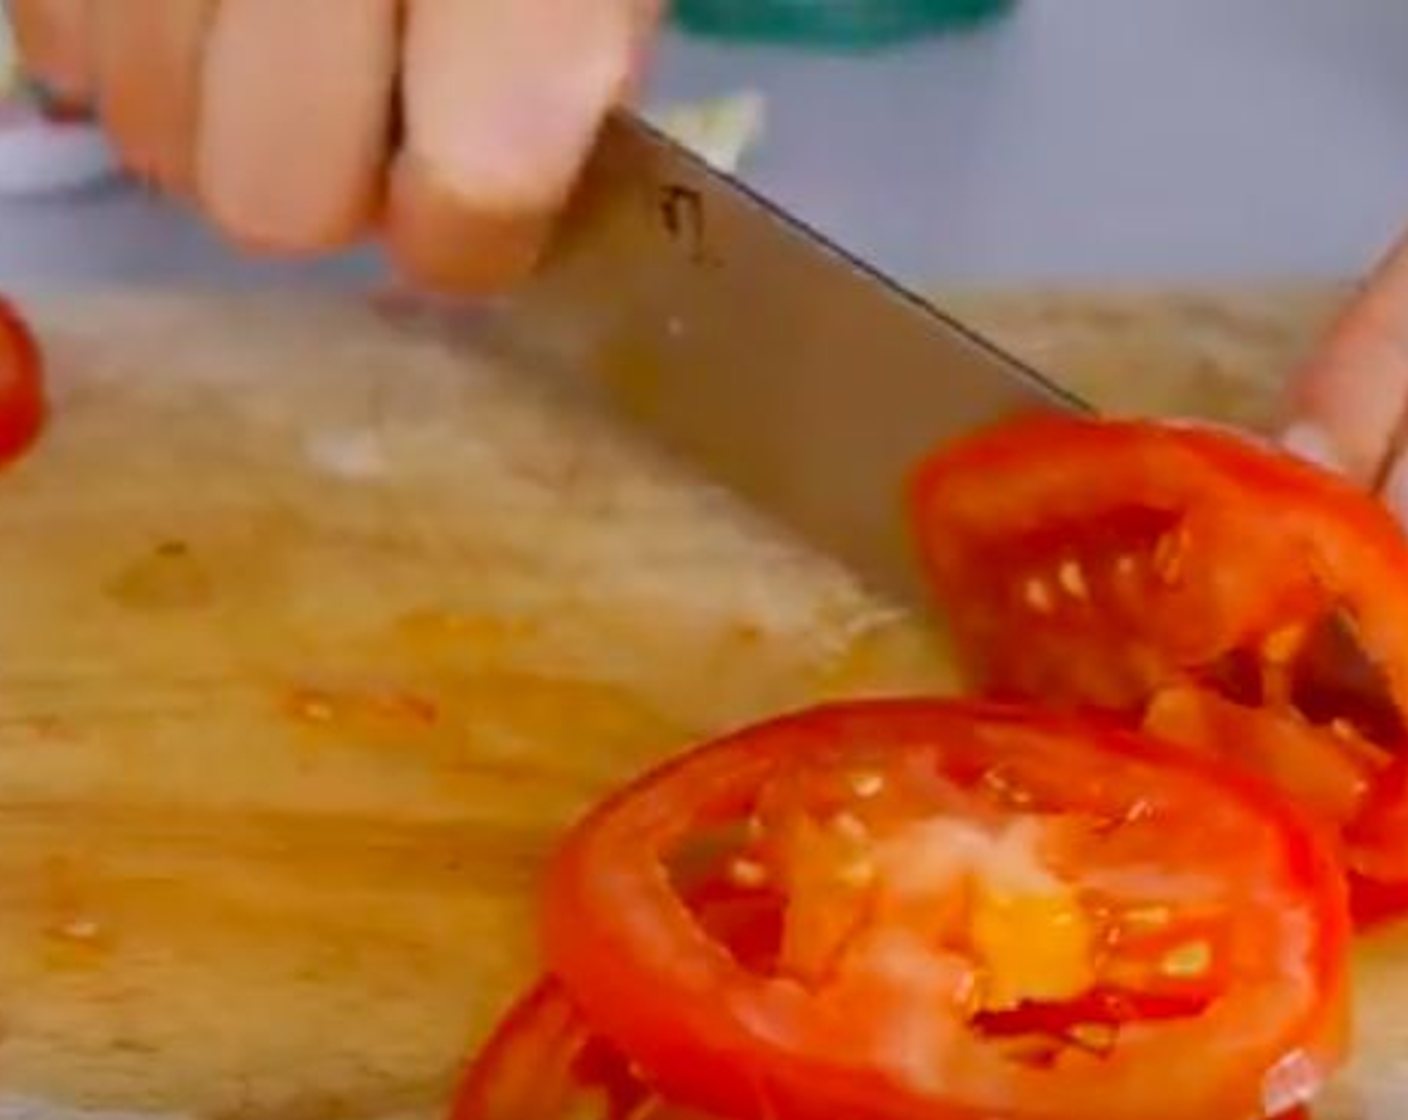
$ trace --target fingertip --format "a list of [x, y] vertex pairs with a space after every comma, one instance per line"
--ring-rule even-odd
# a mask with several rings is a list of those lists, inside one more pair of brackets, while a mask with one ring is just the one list
[[1310, 458], [1324, 459], [1360, 483], [1370, 482], [1396, 425], [1395, 409], [1402, 394], [1395, 355], [1380, 346], [1378, 338], [1363, 333], [1357, 315], [1329, 333], [1309, 360], [1293, 373], [1288, 396], [1288, 421], [1283, 439], [1288, 439]]
[[1279, 443], [1284, 450], [1311, 464], [1336, 473], [1347, 473], [1346, 466], [1342, 455], [1335, 443], [1321, 425], [1311, 420], [1298, 420], [1286, 427], [1281, 434]]
[[387, 233], [393, 255], [409, 276], [434, 289], [476, 294], [493, 293], [524, 277], [538, 261], [555, 212], [567, 198], [605, 117], [632, 77], [655, 0], [516, 0], [512, 3], [468, 3], [463, 0], [415, 0], [407, 21], [403, 88], [406, 137], [393, 174]]
[[1408, 457], [1400, 455], [1388, 472], [1381, 493], [1381, 498], [1401, 526], [1408, 527]]
[[292, 257], [317, 255], [347, 248], [359, 241], [367, 231], [371, 220], [369, 211], [353, 209], [310, 217], [295, 217], [247, 205], [240, 193], [224, 191], [220, 179], [200, 176], [189, 196], [197, 200], [208, 222], [232, 245], [251, 253]]
[[215, 227], [233, 242], [249, 250], [284, 255], [310, 254], [343, 248], [359, 240], [380, 213], [391, 97], [396, 77], [398, 29], [395, 7], [381, 0], [322, 0], [318, 3], [287, 4], [282, 0], [244, 0], [219, 6], [207, 42], [201, 89], [201, 111], [194, 172], [198, 198]]
[[469, 199], [436, 182], [411, 156], [399, 158], [393, 172], [386, 226], [388, 248], [399, 270], [419, 287], [429, 291], [472, 297], [495, 294], [527, 277], [541, 256], [550, 227], [550, 215], [534, 209], [495, 208]]
[[243, 182], [226, 174], [219, 158], [209, 158], [209, 144], [198, 144], [192, 179], [191, 200], [197, 204], [207, 222], [229, 244], [252, 254], [297, 257], [341, 249], [350, 244], [366, 227], [370, 216], [359, 207], [328, 208], [316, 210], [269, 205], [246, 189]]
[[329, 195], [308, 205], [274, 196], [269, 189], [276, 187], [280, 177], [271, 175], [266, 184], [252, 186], [253, 175], [245, 171], [234, 172], [232, 167], [246, 157], [256, 157], [254, 152], [241, 149], [228, 151], [225, 138], [206, 133], [198, 140], [187, 197], [198, 205], [207, 221], [228, 243], [253, 254], [292, 257], [311, 256], [347, 248], [359, 241], [373, 225], [378, 214], [377, 201], [368, 184], [334, 178], [333, 188], [341, 191], [340, 196]]
[[213, 0], [146, 0], [140, 5], [95, 5], [97, 43], [94, 62], [99, 114], [109, 135], [120, 149], [125, 163], [140, 179], [151, 182], [179, 198], [191, 198], [194, 185], [194, 149], [198, 116], [200, 61], [213, 6]]
[[1360, 485], [1373, 485], [1381, 478], [1386, 458], [1405, 426], [1404, 403], [1408, 398], [1408, 241], [1407, 237], [1385, 256], [1361, 290], [1345, 304], [1316, 348], [1292, 376], [1287, 399], [1293, 420], [1320, 430], [1312, 452], [1328, 447], [1347, 475]]

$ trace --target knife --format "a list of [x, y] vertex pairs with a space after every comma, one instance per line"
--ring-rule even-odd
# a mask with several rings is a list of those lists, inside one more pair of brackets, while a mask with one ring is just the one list
[[638, 117], [623, 111], [609, 118], [538, 271], [497, 313], [490, 331], [496, 348], [517, 363], [550, 368], [592, 390], [661, 443], [850, 569], [877, 592], [907, 604], [922, 603], [923, 587], [901, 506], [909, 473], [918, 459], [936, 444], [1018, 411], [1086, 409], [1081, 402], [912, 293], [822, 237], [740, 182], [712, 167]]

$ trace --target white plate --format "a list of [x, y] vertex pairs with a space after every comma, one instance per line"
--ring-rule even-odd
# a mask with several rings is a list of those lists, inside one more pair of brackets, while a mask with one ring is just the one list
[[4, 7], [0, 3], [0, 195], [25, 195], [65, 190], [100, 180], [116, 170], [115, 156], [98, 128], [83, 122], [58, 123], [46, 119], [25, 89]]
[[70, 189], [96, 182], [112, 174], [118, 168], [113, 152], [100, 129], [86, 124], [54, 124], [37, 118], [8, 123], [0, 122], [0, 195], [29, 195]]

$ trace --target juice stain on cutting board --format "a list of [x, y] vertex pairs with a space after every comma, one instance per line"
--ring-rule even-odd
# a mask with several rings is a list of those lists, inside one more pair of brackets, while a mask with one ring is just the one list
[[441, 341], [414, 341], [333, 300], [91, 298], [39, 315], [54, 366], [55, 419], [42, 446], [0, 485], [6, 528], [0, 546], [0, 996], [0, 1115], [22, 1102], [205, 1116], [391, 1117], [442, 1113], [461, 1060], [534, 967], [531, 907], [539, 865], [562, 825], [607, 787], [696, 738], [823, 697], [952, 687], [942, 648], [925, 630], [863, 593], [847, 575], [754, 520], [602, 422]]

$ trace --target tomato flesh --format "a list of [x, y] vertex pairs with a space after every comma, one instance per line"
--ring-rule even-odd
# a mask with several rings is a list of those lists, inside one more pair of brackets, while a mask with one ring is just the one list
[[1236, 760], [1276, 782], [1336, 831], [1358, 896], [1395, 897], [1408, 886], [1408, 832], [1388, 823], [1408, 816], [1408, 785], [1388, 782], [1408, 736], [1408, 544], [1387, 511], [1342, 480], [1230, 434], [1144, 422], [1042, 417], [1008, 423], [933, 454], [918, 470], [912, 492], [913, 516], [925, 563], [977, 686], [996, 697], [1108, 710], [1163, 737]]
[[[550, 868], [544, 927], [547, 962], [592, 1025], [628, 1055], [670, 1099], [737, 1120], [967, 1118], [1183, 1120], [1192, 1115], [1248, 1120], [1304, 1103], [1339, 1058], [1343, 1017], [1347, 923], [1338, 869], [1298, 811], [1254, 781], [1093, 720], [942, 701], [868, 701], [787, 716], [689, 752], [608, 799], [572, 831]], [[739, 954], [690, 908], [672, 868], [681, 846], [712, 833], [736, 838], [716, 851], [717, 867], [778, 920], [746, 923], [758, 944]], [[1172, 1065], [1188, 1072], [1175, 1086], [1165, 1076]]]

